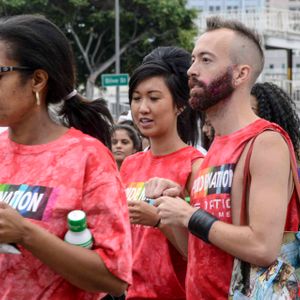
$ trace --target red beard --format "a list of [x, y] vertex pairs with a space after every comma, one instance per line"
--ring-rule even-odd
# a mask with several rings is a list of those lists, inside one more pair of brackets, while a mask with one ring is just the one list
[[227, 98], [233, 93], [234, 89], [232, 82], [233, 72], [231, 67], [228, 67], [224, 73], [217, 77], [213, 80], [207, 85], [203, 82], [198, 80], [194, 77], [189, 77], [189, 85], [191, 90], [190, 95], [189, 103], [192, 108], [196, 110], [204, 111], [220, 102], [221, 101]]

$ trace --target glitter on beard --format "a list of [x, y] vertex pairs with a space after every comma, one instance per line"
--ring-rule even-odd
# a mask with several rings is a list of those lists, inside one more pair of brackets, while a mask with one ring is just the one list
[[202, 81], [198, 81], [194, 76], [189, 79], [189, 85], [191, 90], [190, 96], [189, 103], [192, 108], [196, 110], [204, 111], [220, 102], [221, 101], [227, 98], [233, 93], [234, 89], [232, 82], [233, 74], [232, 67], [228, 67], [226, 71], [222, 74], [214, 79], [212, 82], [207, 85]]

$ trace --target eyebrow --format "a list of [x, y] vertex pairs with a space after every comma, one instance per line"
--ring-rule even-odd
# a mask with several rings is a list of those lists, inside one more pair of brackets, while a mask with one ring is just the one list
[[[147, 91], [147, 93], [151, 93], [156, 92], [162, 93], [162, 91], [160, 90], [149, 90], [151, 91]], [[135, 91], [132, 93], [141, 93], [139, 91]]]
[[207, 51], [201, 51], [201, 52], [194, 54], [192, 54], [192, 57], [196, 57], [196, 56], [200, 57], [206, 55], [208, 55], [214, 57], [216, 56], [211, 52]]

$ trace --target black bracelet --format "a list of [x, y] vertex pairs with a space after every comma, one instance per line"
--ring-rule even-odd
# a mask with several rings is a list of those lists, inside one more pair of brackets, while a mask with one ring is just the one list
[[208, 237], [210, 229], [214, 222], [218, 220], [216, 217], [205, 211], [201, 209], [198, 209], [198, 210], [194, 212], [189, 221], [188, 226], [188, 230], [193, 234], [204, 241], [208, 243], [209, 243]]
[[159, 227], [159, 226], [161, 222], [161, 218], [159, 218], [158, 222], [152, 227]]

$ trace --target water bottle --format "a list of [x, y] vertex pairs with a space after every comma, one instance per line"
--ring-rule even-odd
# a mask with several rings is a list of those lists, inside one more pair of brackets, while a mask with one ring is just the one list
[[64, 239], [67, 243], [79, 246], [86, 248], [91, 249], [93, 244], [93, 239], [92, 235], [90, 231], [87, 227], [86, 219], [86, 215], [84, 211], [80, 210], [74, 210], [70, 212], [69, 213], [67, 217], [68, 227], [69, 229], [65, 235]]

